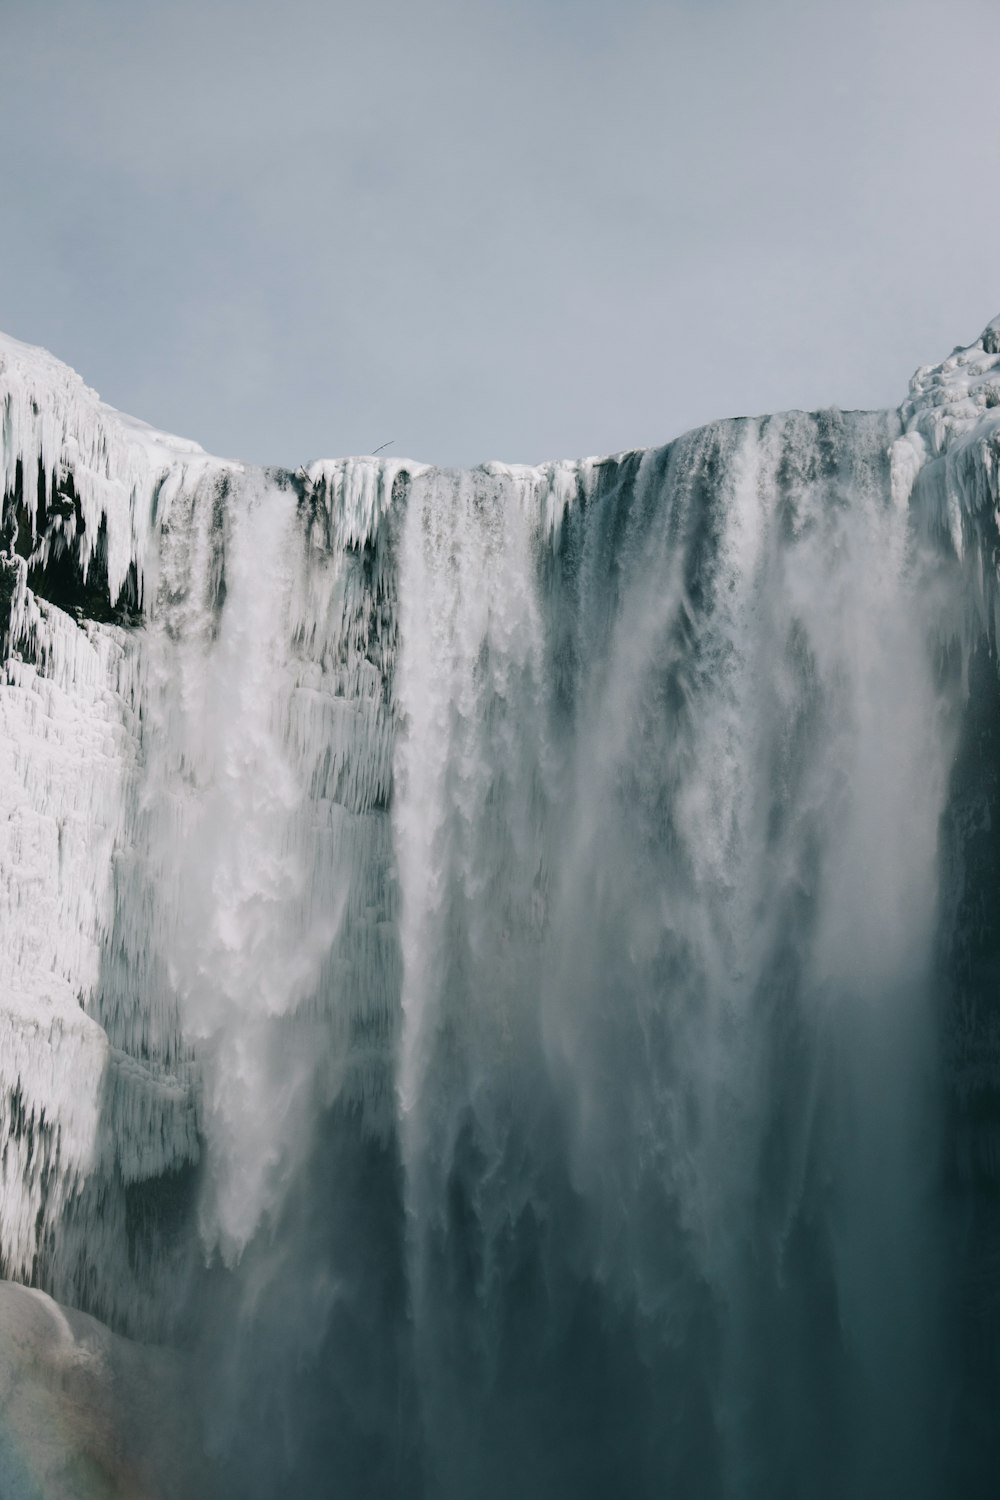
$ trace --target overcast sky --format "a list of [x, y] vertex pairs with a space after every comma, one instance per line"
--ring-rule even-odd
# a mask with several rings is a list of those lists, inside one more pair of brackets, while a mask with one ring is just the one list
[[64, 357], [111, 403], [227, 455], [287, 464], [394, 443], [391, 452], [448, 464], [579, 455], [654, 444], [713, 417], [796, 406], [897, 404], [912, 369], [975, 337], [1000, 306], [1000, 7], [995, 0], [742, 0], [119, 0], [0, 0], [0, 328]]

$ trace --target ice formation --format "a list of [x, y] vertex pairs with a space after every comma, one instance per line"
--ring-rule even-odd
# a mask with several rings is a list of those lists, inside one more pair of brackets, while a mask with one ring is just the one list
[[994, 663], [1000, 614], [1000, 320], [937, 367], [919, 370], [898, 413], [794, 413], [714, 424], [659, 450], [526, 468], [492, 463], [465, 474], [363, 456], [281, 472], [228, 463], [117, 414], [46, 353], [0, 339], [5, 554], [0, 560], [0, 1266], [124, 1333], [194, 1344], [221, 1486], [232, 1495], [539, 1496], [980, 1495], [1000, 1456], [988, 1419], [1000, 1382], [991, 1267], [1000, 1249], [992, 1202], [1000, 1172], [1000, 1023], [996, 1016], [1000, 697]]

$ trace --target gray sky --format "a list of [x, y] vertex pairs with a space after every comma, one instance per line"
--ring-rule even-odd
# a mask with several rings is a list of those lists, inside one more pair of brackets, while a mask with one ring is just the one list
[[393, 453], [447, 463], [574, 456], [654, 443], [710, 418], [794, 406], [896, 404], [914, 367], [972, 339], [1000, 308], [1000, 9], [995, 0], [798, 0], [463, 0], [0, 0], [0, 328], [64, 357], [113, 404], [228, 455], [281, 463], [369, 450], [394, 438]]

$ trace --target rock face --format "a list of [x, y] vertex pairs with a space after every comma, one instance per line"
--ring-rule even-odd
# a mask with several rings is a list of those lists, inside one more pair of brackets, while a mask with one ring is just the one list
[[[996, 922], [1000, 692], [995, 668], [1000, 550], [1000, 351], [992, 323], [980, 340], [916, 376], [899, 412], [799, 414], [717, 423], [659, 450], [527, 469], [493, 464], [465, 474], [363, 457], [269, 472], [226, 462], [119, 415], [46, 354], [0, 339], [4, 553], [0, 578], [0, 1268], [116, 1329], [115, 1337], [21, 1289], [3, 1293], [46, 1402], [70, 1369], [97, 1493], [197, 1493], [135, 1393], [190, 1383], [220, 1496], [597, 1497], [992, 1493], [1000, 1380], [995, 1199], [1000, 1121]], [[170, 1342], [190, 1363], [136, 1350], [117, 1335]]]

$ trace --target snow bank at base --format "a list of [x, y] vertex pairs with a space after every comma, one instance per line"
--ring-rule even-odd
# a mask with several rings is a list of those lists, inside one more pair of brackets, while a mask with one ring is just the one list
[[190, 1376], [178, 1354], [120, 1339], [94, 1319], [61, 1306], [43, 1293], [0, 1281], [0, 1495], [11, 1500], [128, 1500], [156, 1496], [158, 1500], [198, 1500], [214, 1493], [200, 1449], [197, 1414], [189, 1390]]

